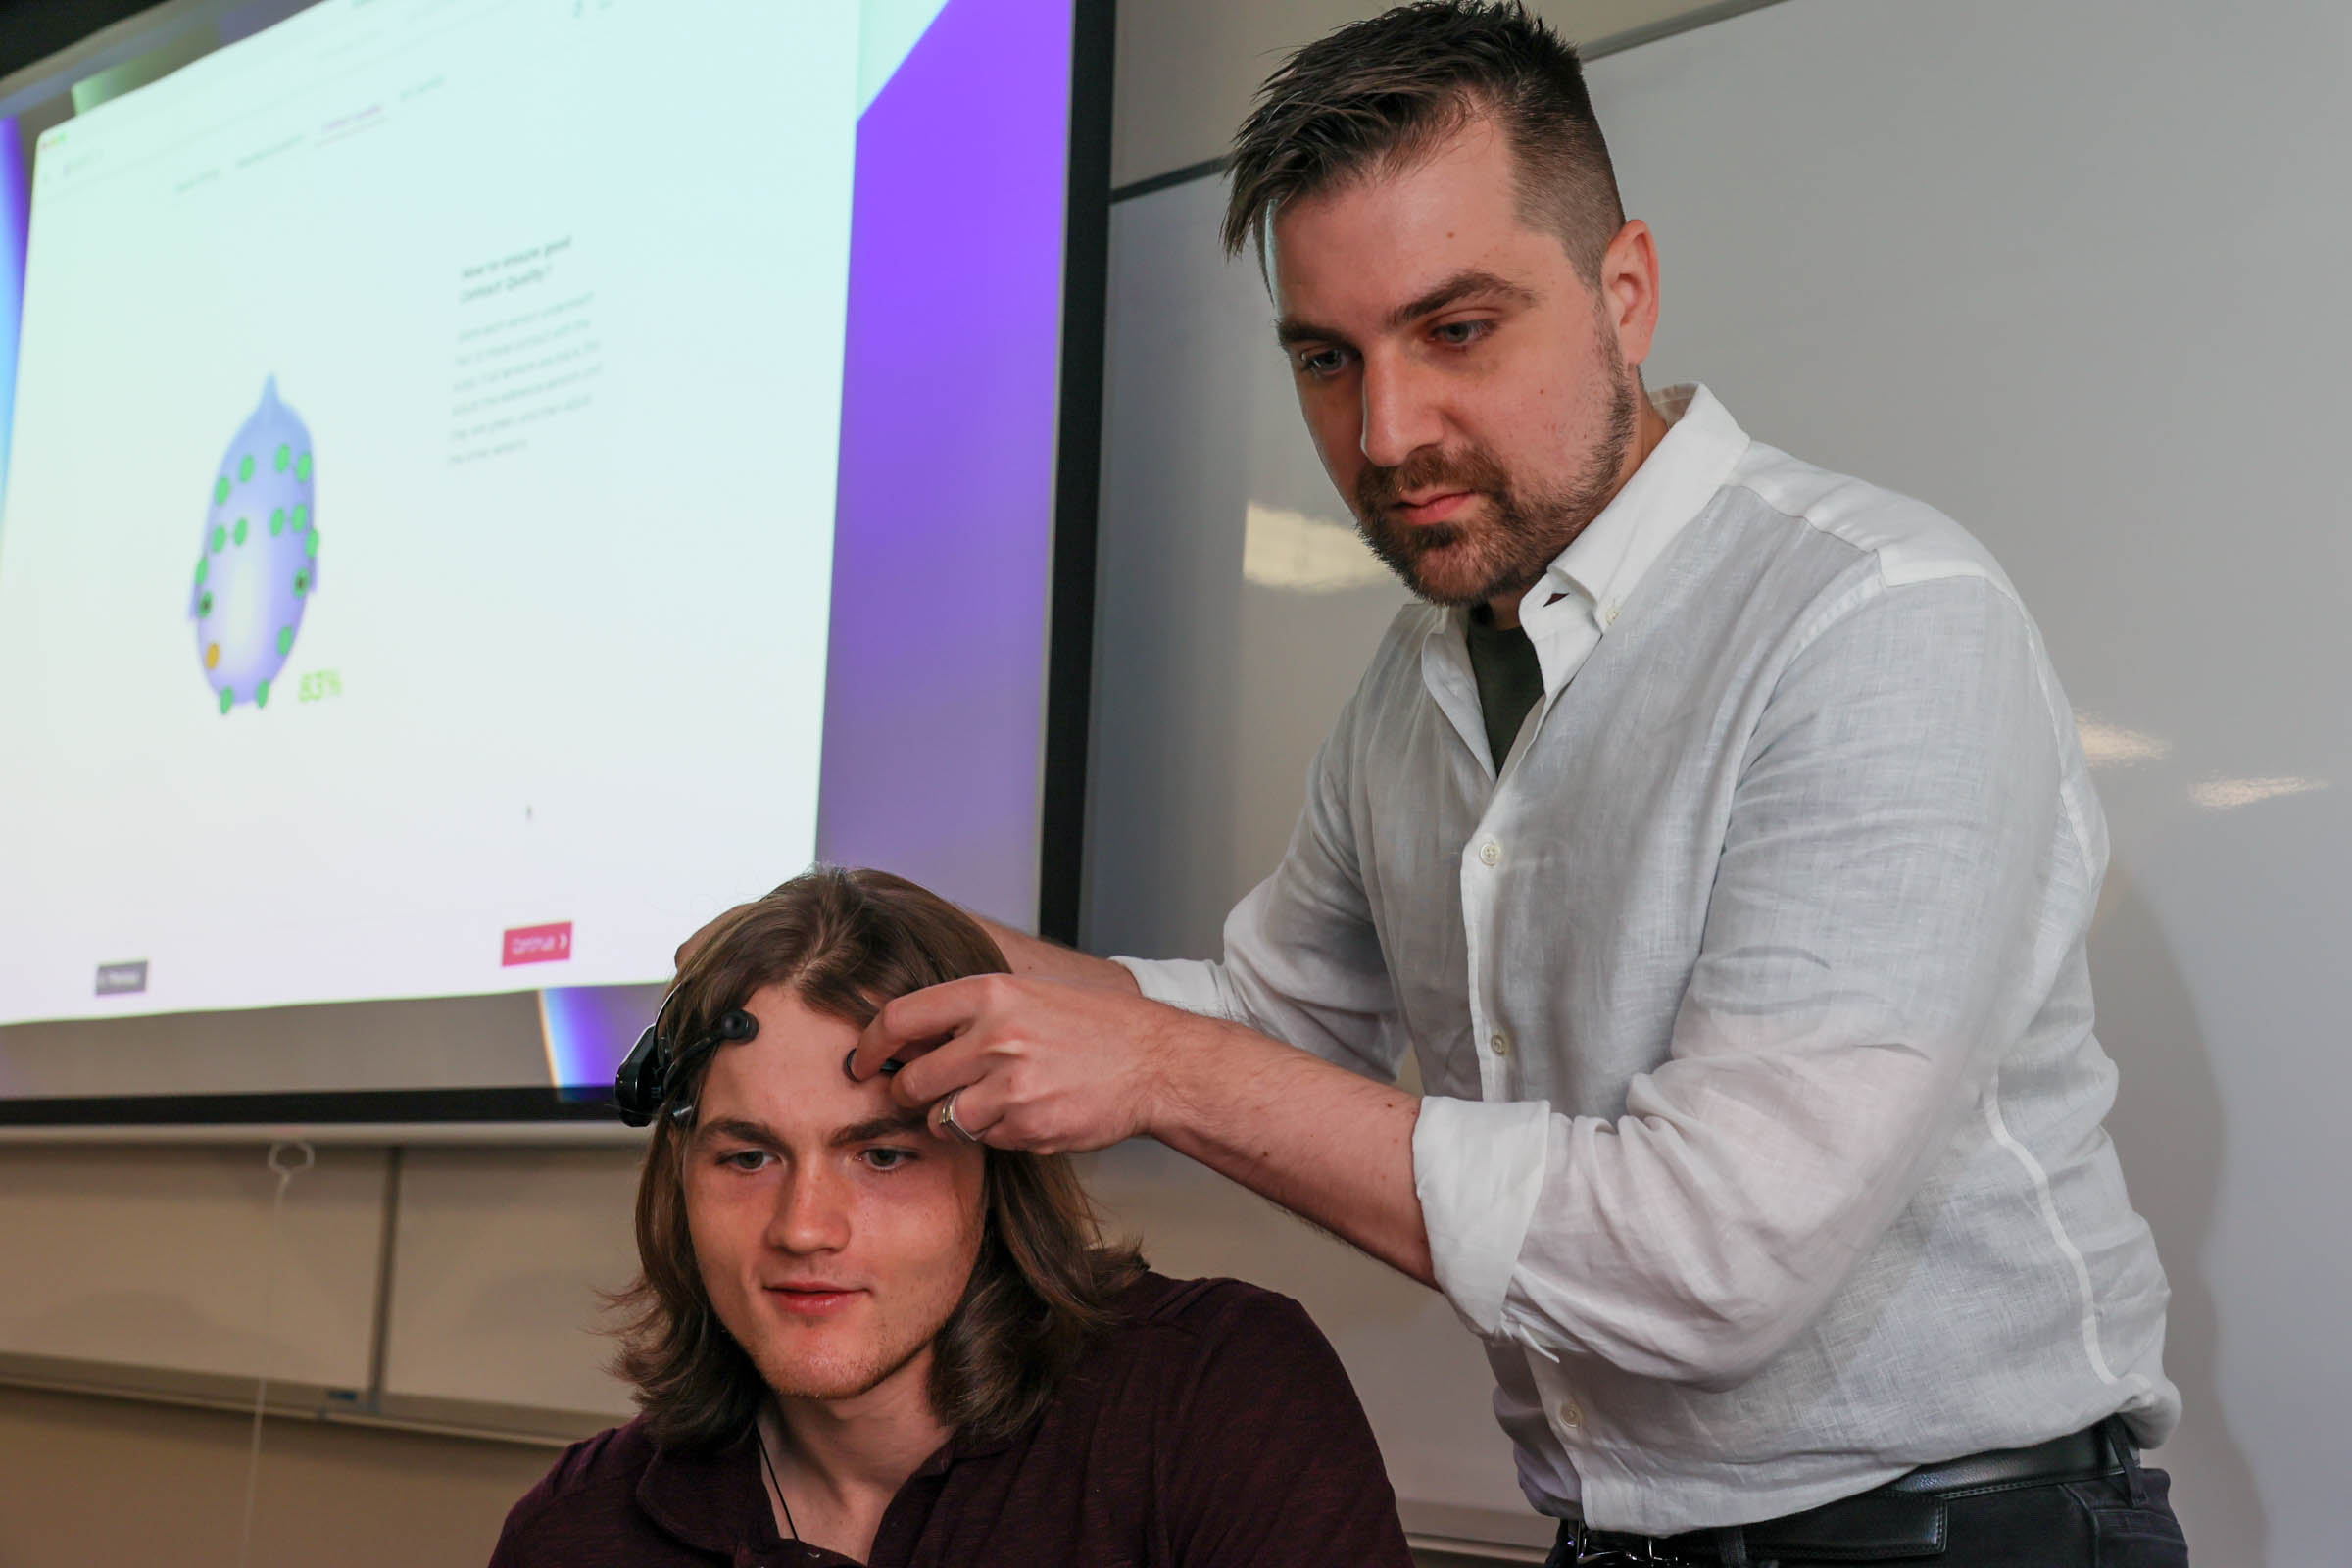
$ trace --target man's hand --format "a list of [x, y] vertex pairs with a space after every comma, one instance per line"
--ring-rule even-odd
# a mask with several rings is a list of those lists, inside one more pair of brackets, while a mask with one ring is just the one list
[[1424, 1284], [1434, 1284], [1434, 1269], [1413, 1178], [1412, 1136], [1421, 1102], [1392, 1086], [1375, 1083], [1238, 1024], [1190, 1014], [1105, 985], [1003, 973], [960, 979], [889, 1001], [864, 1031], [848, 1066], [861, 1081], [897, 1058], [891, 1092], [903, 1104], [931, 1106], [938, 1131], [940, 1102], [953, 1093], [956, 1122], [989, 1146], [1048, 1154], [1091, 1151], [1142, 1134], [1156, 1139], [1345, 1238]]
[[851, 1060], [852, 1075], [862, 1080], [896, 1057], [905, 1063], [892, 1081], [893, 1096], [909, 1106], [933, 1104], [954, 1092], [956, 1123], [988, 1144], [1045, 1153], [1085, 1152], [1162, 1129], [1172, 1086], [1166, 1067], [1189, 1048], [1182, 1039], [1200, 1020], [1104, 985], [995, 973], [959, 979], [892, 1000], [867, 1026]]

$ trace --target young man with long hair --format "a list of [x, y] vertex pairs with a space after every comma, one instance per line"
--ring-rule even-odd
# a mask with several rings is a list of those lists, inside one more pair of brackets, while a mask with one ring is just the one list
[[1004, 969], [1000, 950], [972, 918], [913, 884], [877, 872], [817, 868], [724, 917], [687, 958], [657, 1024], [673, 1054], [661, 1087], [635, 1212], [642, 1275], [618, 1299], [626, 1315], [617, 1370], [637, 1388], [641, 1415], [571, 1448], [511, 1514], [492, 1568], [690, 1565], [1408, 1565], [1394, 1499], [1367, 1423], [1331, 1347], [1294, 1301], [1231, 1280], [1174, 1281], [1150, 1272], [1135, 1249], [1105, 1244], [1067, 1157], [989, 1149], [956, 1136], [951, 1107], [933, 1123], [845, 1068], [862, 1027], [888, 1000], [924, 987]]

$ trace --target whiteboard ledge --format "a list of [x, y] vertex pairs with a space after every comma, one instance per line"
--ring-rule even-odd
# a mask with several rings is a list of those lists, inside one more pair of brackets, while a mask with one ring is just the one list
[[[325, 1422], [559, 1449], [616, 1422], [611, 1415], [392, 1395], [372, 1406], [359, 1399], [353, 1391], [271, 1380], [266, 1414], [272, 1418]], [[19, 1353], [0, 1353], [0, 1386], [250, 1415], [255, 1385], [251, 1378]]]

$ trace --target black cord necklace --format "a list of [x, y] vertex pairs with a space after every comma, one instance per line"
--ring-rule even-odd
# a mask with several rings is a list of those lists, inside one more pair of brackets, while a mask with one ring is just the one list
[[768, 1483], [772, 1487], [777, 1502], [784, 1512], [786, 1525], [794, 1542], [799, 1543], [801, 1539], [766, 1445], [763, 1431], [756, 1420], [755, 1433]]

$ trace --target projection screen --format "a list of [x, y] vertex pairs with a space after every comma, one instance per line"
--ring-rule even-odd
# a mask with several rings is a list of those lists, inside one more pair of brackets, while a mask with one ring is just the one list
[[1014, 924], [1065, 933], [1074, 925], [1107, 164], [1107, 7], [1068, 0], [882, 0], [813, 7], [756, 0], [321, 0], [321, 4], [166, 5], [0, 83], [0, 1126], [592, 1121], [686, 934], [815, 859], [885, 865]]

